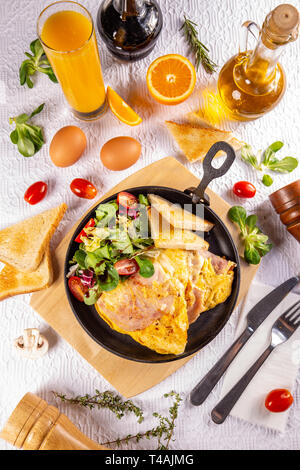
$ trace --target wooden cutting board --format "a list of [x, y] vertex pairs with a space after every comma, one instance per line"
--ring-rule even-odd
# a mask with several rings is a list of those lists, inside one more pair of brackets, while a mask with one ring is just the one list
[[[156, 385], [178, 369], [189, 360], [192, 356], [171, 363], [155, 364], [145, 364], [126, 360], [114, 355], [98, 345], [82, 328], [77, 321], [68, 303], [64, 285], [64, 263], [66, 251], [73, 233], [79, 223], [79, 219], [75, 225], [58, 246], [54, 254], [55, 280], [51, 287], [32, 295], [31, 305], [51, 327], [69, 343], [116, 389], [125, 397], [132, 397]], [[127, 188], [146, 185], [160, 185], [182, 190], [199, 184], [199, 180], [188, 171], [185, 167], [172, 157], [167, 157], [148, 166], [130, 176], [113, 188], [98, 201], [95, 206], [102, 200], [111, 195]], [[236, 244], [239, 244], [238, 231], [227, 218], [227, 213], [230, 206], [220, 197], [208, 189], [206, 193], [210, 196], [211, 206], [226, 224]], [[241, 258], [241, 285], [238, 303], [246, 293], [257, 270], [257, 266], [249, 266]]]

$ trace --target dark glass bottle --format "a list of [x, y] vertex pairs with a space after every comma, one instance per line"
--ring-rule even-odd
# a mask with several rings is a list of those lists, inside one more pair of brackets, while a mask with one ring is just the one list
[[158, 3], [154, 0], [104, 0], [101, 4], [97, 16], [97, 24], [100, 35], [103, 41], [111, 53], [118, 58], [125, 61], [136, 61], [144, 58], [152, 51], [155, 45], [162, 28], [163, 22], [162, 14]]

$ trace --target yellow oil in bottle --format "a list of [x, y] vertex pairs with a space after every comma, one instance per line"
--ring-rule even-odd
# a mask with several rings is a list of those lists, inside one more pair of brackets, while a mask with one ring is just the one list
[[254, 62], [250, 66], [249, 64], [252, 54], [251, 50], [243, 53], [238, 54], [230, 59], [223, 67], [220, 73], [218, 81], [218, 92], [226, 111], [230, 118], [243, 121], [257, 119], [274, 108], [279, 102], [284, 94], [286, 86], [285, 74], [281, 66], [277, 63], [275, 68], [269, 73], [269, 62], [262, 58], [256, 57]]
[[[229, 118], [245, 121], [259, 118], [274, 108], [285, 94], [286, 84], [285, 74], [279, 62], [279, 58], [285, 45], [297, 39], [300, 19], [299, 12], [293, 5], [283, 4], [278, 6], [268, 14], [261, 28], [252, 21], [246, 21], [243, 25], [246, 40], [240, 53], [231, 58], [223, 67], [220, 73], [218, 81], [218, 91], [219, 99]], [[259, 32], [256, 45], [253, 51], [248, 50], [248, 32], [257, 37], [253, 32], [253, 28]]]

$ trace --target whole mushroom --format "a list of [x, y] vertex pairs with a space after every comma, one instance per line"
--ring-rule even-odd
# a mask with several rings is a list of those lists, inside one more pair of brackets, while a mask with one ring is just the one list
[[41, 357], [47, 353], [49, 345], [47, 340], [44, 335], [40, 334], [39, 330], [35, 328], [24, 329], [23, 335], [14, 340], [14, 345], [18, 352], [27, 358], [33, 359], [37, 359]]

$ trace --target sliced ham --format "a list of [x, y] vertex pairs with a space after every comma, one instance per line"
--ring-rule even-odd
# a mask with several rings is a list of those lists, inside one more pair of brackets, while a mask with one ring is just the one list
[[188, 320], [190, 324], [196, 321], [200, 314], [204, 309], [204, 292], [196, 286], [205, 259], [210, 258], [216, 274], [222, 274], [228, 271], [228, 261], [207, 251], [193, 251], [185, 252], [187, 257], [181, 270], [187, 271], [187, 276], [179, 279], [178, 272], [175, 276], [175, 271], [178, 266], [169, 251], [163, 253], [153, 262], [154, 268], [154, 275], [149, 278], [144, 278], [138, 273], [132, 276], [123, 283], [119, 283], [118, 287], [112, 291], [103, 293], [98, 302], [99, 310], [118, 327], [126, 331], [132, 331], [143, 330], [167, 313], [174, 313], [176, 296], [186, 296]]
[[205, 258], [210, 258], [211, 260], [212, 265], [217, 275], [226, 273], [227, 272], [228, 266], [228, 260], [227, 260], [208, 251], [203, 250], [202, 252], [201, 250], [201, 255]]
[[198, 287], [194, 286], [192, 290], [192, 291], [194, 298], [194, 302], [188, 307], [187, 311], [189, 324], [191, 324], [196, 321], [200, 314], [203, 310], [203, 293]]
[[151, 296], [145, 296], [141, 286], [128, 281], [123, 284], [119, 284], [117, 288], [112, 291], [104, 293], [100, 298], [98, 302], [98, 306], [102, 312], [120, 328], [129, 331], [134, 331], [143, 329], [150, 325], [166, 313], [171, 313], [174, 301], [174, 295], [167, 295], [163, 297], [156, 296], [154, 288]]
[[149, 278], [142, 277], [139, 273], [139, 272], [132, 276], [131, 277], [131, 281], [135, 284], [143, 285], [146, 286], [150, 286], [155, 282], [159, 284], [161, 284], [167, 280], [171, 277], [165, 272], [160, 263], [156, 262], [153, 263], [154, 269], [154, 275]]
[[[191, 278], [192, 284], [196, 283], [201, 271], [203, 265], [204, 259], [210, 259], [215, 272], [218, 275], [223, 274], [234, 268], [234, 265], [227, 261], [227, 260], [216, 255], [210, 252], [205, 250], [201, 250], [200, 252], [193, 252], [191, 253], [189, 262], [191, 271]], [[193, 299], [188, 304], [188, 309], [187, 309], [189, 324], [195, 322], [199, 316], [204, 310], [203, 299], [203, 292], [197, 286], [193, 285], [191, 293], [189, 294], [190, 300]], [[230, 266], [228, 270], [228, 263], [230, 263]]]

